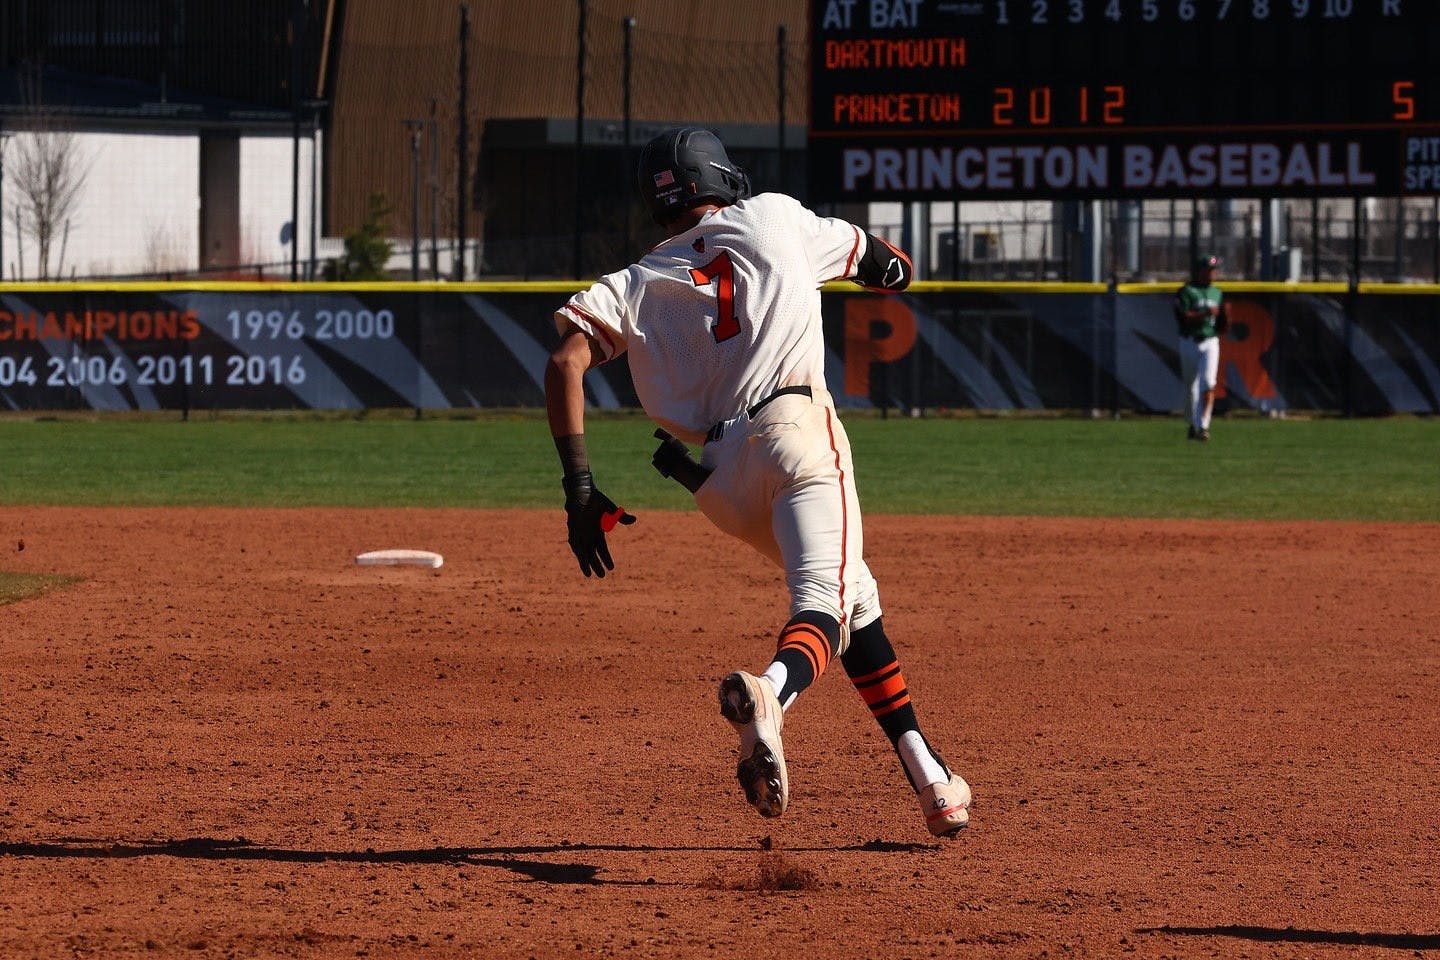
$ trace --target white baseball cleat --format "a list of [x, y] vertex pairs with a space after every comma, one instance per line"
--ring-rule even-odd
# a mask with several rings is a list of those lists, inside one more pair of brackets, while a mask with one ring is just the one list
[[769, 682], [743, 671], [737, 671], [724, 678], [719, 687], [721, 713], [741, 735], [740, 758], [735, 774], [749, 801], [764, 817], [779, 817], [788, 807], [788, 777], [780, 734], [783, 724], [783, 711]]
[[933, 835], [941, 837], [952, 837], [969, 823], [968, 809], [972, 799], [970, 787], [964, 779], [952, 773], [949, 781], [927, 785], [919, 793], [919, 802], [928, 828]]

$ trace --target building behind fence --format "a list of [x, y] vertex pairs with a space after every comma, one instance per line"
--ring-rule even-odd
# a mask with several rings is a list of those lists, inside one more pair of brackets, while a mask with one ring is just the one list
[[[11, 142], [0, 158], [0, 266], [6, 278], [140, 276], [310, 277], [364, 219], [372, 193], [386, 197], [396, 276], [483, 278], [588, 277], [617, 267], [658, 239], [633, 197], [632, 172], [636, 148], [669, 123], [696, 122], [719, 129], [760, 190], [781, 189], [804, 198], [809, 59], [807, 0], [741, 0], [716, 8], [654, 0], [541, 0], [523, 5], [482, 0], [311, 0], [257, 0], [237, 22], [234, 5], [191, 0], [15, 0], [0, 6], [0, 117]], [[868, 205], [832, 210], [910, 247], [924, 276], [949, 280], [1178, 278], [1200, 251], [1221, 255], [1227, 278], [1440, 282], [1440, 207], [1433, 200], [1107, 202], [1102, 204], [972, 203], [957, 197], [949, 203]], [[16, 228], [15, 160], [21, 141], [38, 135], [37, 117], [78, 131], [88, 175], [80, 206], [59, 237], [66, 259], [57, 270], [39, 269], [33, 237]], [[1094, 218], [1100, 255], [1086, 258], [1082, 218]]]

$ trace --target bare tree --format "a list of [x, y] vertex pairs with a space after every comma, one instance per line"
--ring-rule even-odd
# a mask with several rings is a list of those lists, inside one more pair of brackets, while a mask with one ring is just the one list
[[[63, 275], [65, 254], [72, 218], [79, 205], [90, 168], [90, 159], [84, 156], [78, 136], [65, 122], [62, 113], [45, 101], [40, 64], [25, 62], [20, 65], [18, 76], [24, 109], [15, 122], [9, 145], [14, 160], [7, 159], [6, 177], [13, 181], [18, 198], [12, 208], [18, 233], [27, 234], [37, 242], [37, 275], [41, 280]], [[58, 243], [59, 261], [52, 274], [52, 254]]]
[[[89, 171], [89, 162], [83, 155], [75, 131], [61, 127], [54, 116], [40, 111], [30, 117], [25, 131], [16, 133], [10, 141], [14, 159], [7, 164], [6, 172], [18, 195], [15, 205], [17, 218], [23, 231], [35, 240], [37, 248], [37, 274], [41, 280], [51, 277], [52, 251], [65, 231], [79, 204]], [[56, 264], [55, 276], [63, 275], [63, 245], [60, 263]]]

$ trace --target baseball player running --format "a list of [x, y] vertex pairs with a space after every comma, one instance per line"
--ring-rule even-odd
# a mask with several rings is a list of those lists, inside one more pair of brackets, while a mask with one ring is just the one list
[[1228, 315], [1221, 290], [1214, 283], [1220, 259], [1212, 255], [1199, 258], [1195, 263], [1191, 279], [1176, 294], [1175, 311], [1179, 328], [1179, 350], [1182, 383], [1185, 389], [1185, 410], [1188, 423], [1188, 440], [1209, 441], [1220, 354], [1219, 334], [1225, 331]]
[[[639, 401], [663, 431], [655, 466], [689, 486], [701, 511], [720, 529], [745, 541], [783, 568], [790, 597], [790, 619], [780, 631], [775, 656], [760, 674], [734, 671], [719, 683], [720, 711], [740, 735], [737, 778], [750, 804], [767, 818], [784, 814], [790, 799], [782, 735], [785, 713], [836, 657], [896, 750], [931, 834], [950, 837], [967, 824], [972, 791], [964, 780], [951, 772], [923, 735], [894, 649], [883, 629], [877, 586], [863, 558], [863, 534], [850, 447], [825, 385], [819, 286], [828, 280], [846, 278], [872, 291], [904, 290], [913, 275], [909, 259], [896, 248], [842, 220], [819, 217], [787, 195], [751, 195], [747, 176], [731, 162], [721, 141], [709, 131], [688, 127], [668, 130], [644, 147], [637, 169], [638, 192], [669, 237], [636, 263], [602, 278], [555, 313], [561, 340], [547, 364], [545, 388], [550, 427], [563, 465], [569, 542], [584, 575], [604, 577], [614, 566], [605, 535], [635, 520], [595, 486], [585, 449], [583, 375], [590, 368], [626, 353]], [[700, 464], [693, 463], [681, 442], [704, 445]]]

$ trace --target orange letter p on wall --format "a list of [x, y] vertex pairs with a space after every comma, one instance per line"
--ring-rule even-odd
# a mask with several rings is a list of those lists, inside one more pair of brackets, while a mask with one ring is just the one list
[[912, 310], [901, 300], [894, 297], [853, 296], [845, 299], [845, 393], [854, 396], [868, 396], [870, 392], [870, 365], [874, 362], [890, 362], [906, 356], [913, 347], [917, 338], [916, 320]]

